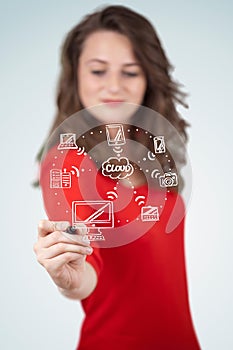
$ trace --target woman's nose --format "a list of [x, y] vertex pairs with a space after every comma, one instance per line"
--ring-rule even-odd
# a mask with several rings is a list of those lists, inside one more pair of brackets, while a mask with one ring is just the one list
[[106, 86], [109, 92], [112, 93], [118, 93], [120, 91], [121, 87], [121, 80], [118, 74], [114, 73], [110, 74], [109, 75], [106, 84]]

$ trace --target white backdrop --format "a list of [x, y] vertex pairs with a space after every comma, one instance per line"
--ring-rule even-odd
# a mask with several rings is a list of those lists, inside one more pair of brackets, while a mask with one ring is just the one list
[[[40, 192], [30, 187], [34, 174], [34, 157], [48, 130], [55, 110], [55, 88], [58, 71], [60, 46], [65, 34], [85, 14], [102, 3], [87, 0], [80, 4], [78, 0], [43, 0], [39, 2], [10, 0], [0, 4], [1, 72], [1, 196], [1, 242], [0, 246], [1, 292], [1, 302], [0, 348], [6, 350], [52, 350], [74, 349], [78, 339], [80, 326], [83, 315], [79, 303], [62, 297], [42, 267], [37, 263], [32, 248], [37, 236], [37, 222], [45, 217]], [[230, 150], [232, 146], [232, 64], [233, 58], [232, 37], [233, 3], [227, 0], [219, 1], [167, 1], [133, 0], [124, 3], [148, 17], [155, 24], [169, 58], [175, 67], [174, 77], [183, 83], [190, 94], [188, 101], [191, 108], [187, 111], [181, 110], [186, 119], [191, 123], [189, 149], [193, 170], [193, 194], [188, 213], [186, 225], [186, 253], [191, 307], [195, 326], [203, 350], [229, 350], [233, 348], [233, 338], [231, 330], [233, 319], [232, 297], [233, 293], [232, 274], [232, 233], [231, 229], [232, 161]], [[110, 2], [118, 5], [123, 2]]]

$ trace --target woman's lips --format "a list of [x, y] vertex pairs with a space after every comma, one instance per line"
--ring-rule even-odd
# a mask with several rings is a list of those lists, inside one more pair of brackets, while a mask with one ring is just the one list
[[120, 103], [124, 102], [124, 100], [118, 99], [113, 100], [115, 99], [103, 99], [103, 103]]
[[122, 104], [123, 102], [124, 104], [124, 100], [114, 100], [106, 99], [101, 101], [111, 107], [116, 107]]

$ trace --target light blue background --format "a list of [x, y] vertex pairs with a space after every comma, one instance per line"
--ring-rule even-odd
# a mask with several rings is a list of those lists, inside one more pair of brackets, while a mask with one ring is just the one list
[[[66, 32], [85, 14], [102, 3], [95, 1], [36, 1], [23, 0], [0, 3], [1, 97], [1, 220], [0, 264], [1, 272], [1, 303], [0, 348], [6, 350], [12, 349], [27, 350], [65, 350], [74, 349], [77, 342], [82, 316], [80, 305], [61, 296], [43, 268], [37, 263], [32, 248], [37, 236], [36, 231], [38, 220], [45, 217], [40, 192], [31, 188], [30, 183], [34, 177], [33, 168], [35, 155], [47, 132], [55, 111], [55, 89], [57, 77], [60, 46]], [[202, 348], [206, 350], [233, 349], [232, 325], [233, 321], [232, 297], [233, 293], [232, 274], [232, 184], [233, 180], [232, 151], [233, 108], [232, 103], [232, 73], [233, 51], [232, 45], [233, 21], [233, 3], [229, 1], [163, 1], [136, 0], [124, 2], [147, 17], [155, 24], [169, 58], [175, 67], [174, 77], [183, 83], [190, 94], [188, 101], [191, 109], [181, 111], [187, 120], [191, 123], [189, 149], [193, 170], [193, 193], [186, 224], [186, 252], [190, 297], [193, 319]]]

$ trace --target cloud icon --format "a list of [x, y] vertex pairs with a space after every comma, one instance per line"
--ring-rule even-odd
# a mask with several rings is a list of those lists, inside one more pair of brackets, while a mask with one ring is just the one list
[[134, 169], [132, 165], [133, 164], [130, 164], [128, 159], [124, 157], [118, 158], [114, 157], [110, 157], [109, 159], [102, 164], [102, 174], [111, 178], [112, 179], [124, 179], [128, 177], [133, 174]]

